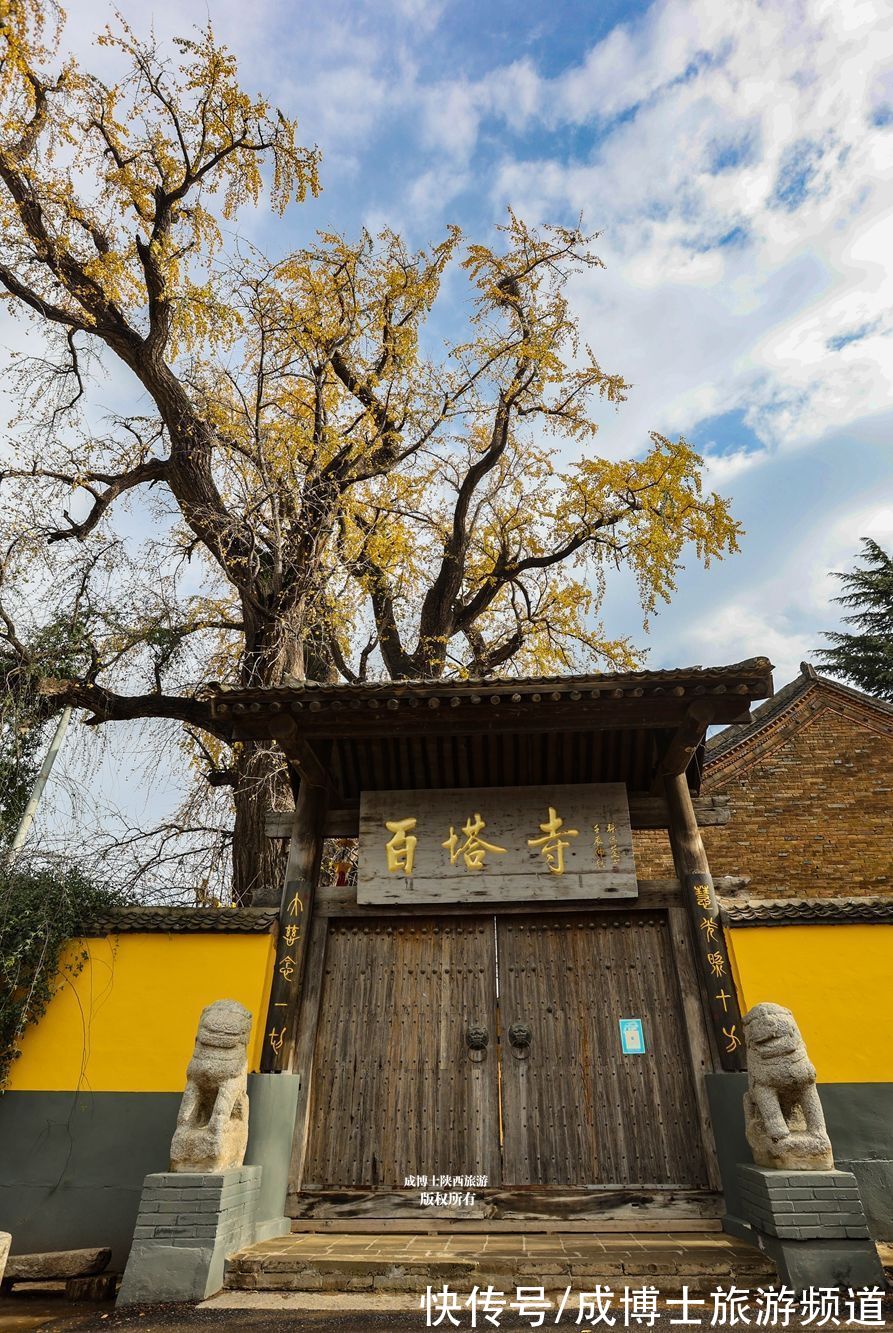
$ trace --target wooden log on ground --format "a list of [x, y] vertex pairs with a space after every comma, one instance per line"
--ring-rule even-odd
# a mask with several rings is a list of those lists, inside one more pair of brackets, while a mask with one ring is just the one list
[[116, 1294], [117, 1275], [112, 1273], [103, 1273], [98, 1275], [70, 1278], [66, 1281], [65, 1296], [68, 1301], [77, 1302], [85, 1301], [98, 1302], [114, 1299]]
[[467, 1221], [451, 1219], [440, 1222], [435, 1219], [400, 1218], [396, 1220], [342, 1219], [293, 1220], [292, 1233], [319, 1233], [369, 1235], [408, 1235], [503, 1234], [546, 1235], [558, 1233], [609, 1234], [614, 1233], [633, 1234], [698, 1232], [722, 1232], [721, 1217], [674, 1217], [671, 1224], [657, 1214], [642, 1216], [637, 1215], [611, 1218], [600, 1216], [596, 1227], [591, 1220], [531, 1219], [510, 1221], [489, 1219]]
[[418, 1190], [307, 1190], [289, 1194], [287, 1210], [292, 1219], [401, 1219], [414, 1218], [434, 1226], [446, 1219], [473, 1222], [486, 1220], [519, 1221], [547, 1220], [556, 1223], [563, 1221], [627, 1221], [644, 1217], [660, 1217], [665, 1228], [671, 1231], [678, 1219], [714, 1218], [722, 1214], [724, 1206], [721, 1194], [711, 1190], [639, 1186], [592, 1188], [525, 1186], [512, 1189], [488, 1189], [475, 1191], [475, 1204], [468, 1206], [425, 1207], [420, 1204]]

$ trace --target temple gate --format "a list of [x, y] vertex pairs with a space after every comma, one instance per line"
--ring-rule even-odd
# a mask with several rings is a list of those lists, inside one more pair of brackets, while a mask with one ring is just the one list
[[[708, 725], [747, 721], [750, 703], [771, 693], [770, 664], [755, 658], [732, 667], [551, 679], [296, 686], [273, 691], [215, 691], [214, 716], [231, 724], [233, 738], [277, 738], [299, 788], [294, 815], [274, 818], [269, 832], [291, 838], [263, 1068], [299, 1072], [302, 1078], [289, 1184], [289, 1211], [297, 1219], [397, 1219], [403, 1224], [493, 1219], [507, 1226], [651, 1216], [673, 1227], [722, 1212], [704, 1073], [741, 1067], [740, 1020], [699, 825], [727, 819], [722, 798], [698, 799], [699, 762]], [[676, 868], [674, 880], [637, 880], [630, 834], [632, 828], [667, 828]], [[318, 886], [323, 838], [360, 838], [358, 884]]]

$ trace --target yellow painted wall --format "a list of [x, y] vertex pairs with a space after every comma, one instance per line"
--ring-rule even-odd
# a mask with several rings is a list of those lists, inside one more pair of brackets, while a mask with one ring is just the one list
[[[10, 1090], [58, 1090], [175, 1092], [183, 1089], [201, 1010], [216, 999], [236, 999], [252, 1012], [254, 1021], [249, 1049], [249, 1069], [258, 1069], [274, 955], [274, 942], [271, 934], [124, 934], [71, 943], [62, 959], [62, 982], [40, 1021], [25, 1032], [20, 1057], [12, 1063]], [[65, 963], [86, 948], [90, 957], [74, 979], [65, 974]]]
[[761, 1002], [776, 1002], [789, 1008], [795, 1015], [820, 1082], [893, 1082], [893, 925], [854, 925], [750, 927], [726, 932], [742, 1012]]

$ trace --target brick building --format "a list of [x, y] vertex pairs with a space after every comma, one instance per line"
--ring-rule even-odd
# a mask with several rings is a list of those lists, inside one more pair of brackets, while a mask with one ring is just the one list
[[[732, 813], [728, 824], [704, 828], [702, 834], [714, 877], [740, 876], [749, 881], [743, 888], [748, 897], [810, 897], [893, 894], [893, 705], [821, 676], [805, 662], [799, 676], [755, 710], [751, 724], [728, 727], [708, 740], [701, 794], [729, 796]], [[640, 833], [636, 852], [640, 875], [651, 878], [674, 874], [672, 864], [660, 834]]]

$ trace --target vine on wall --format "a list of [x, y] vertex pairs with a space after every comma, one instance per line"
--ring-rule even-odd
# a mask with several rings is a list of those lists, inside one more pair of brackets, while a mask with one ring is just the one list
[[18, 862], [12, 866], [0, 866], [0, 1091], [5, 1087], [25, 1029], [41, 1017], [58, 986], [81, 971], [88, 957], [85, 947], [68, 960], [63, 974], [59, 973], [59, 960], [66, 943], [81, 940], [99, 916], [127, 901], [121, 891], [90, 881], [78, 867], [68, 864], [28, 865]]

